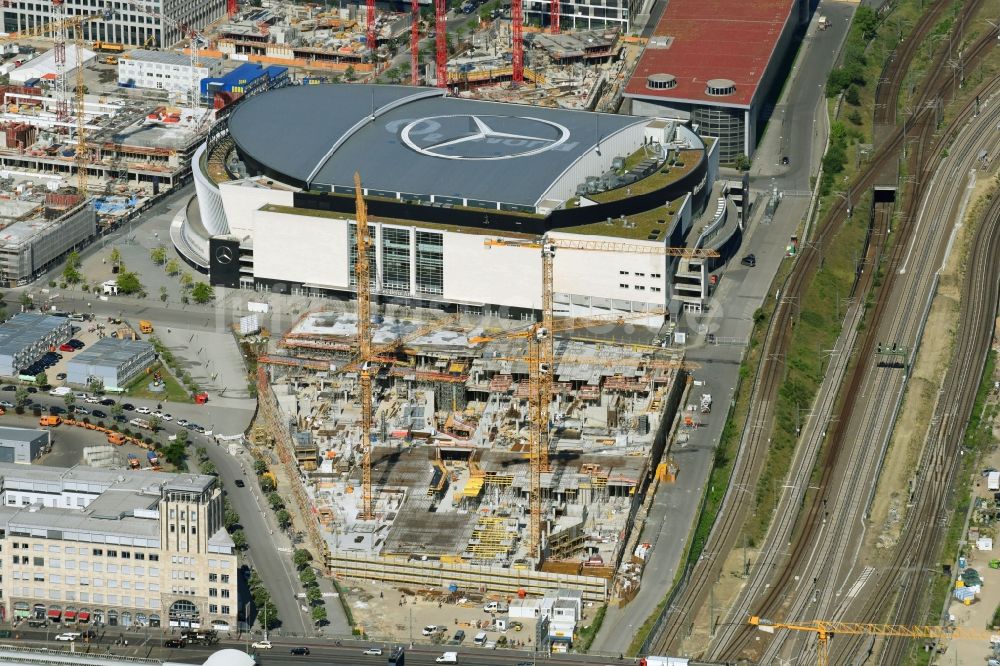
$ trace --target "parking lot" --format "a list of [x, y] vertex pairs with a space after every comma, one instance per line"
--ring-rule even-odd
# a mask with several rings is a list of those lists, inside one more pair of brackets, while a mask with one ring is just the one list
[[[45, 372], [47, 383], [55, 386], [64, 385], [68, 362], [72, 359], [75, 354], [97, 341], [110, 332], [105, 325], [92, 321], [73, 321], [73, 339], [79, 342], [76, 349], [71, 350], [64, 347], [57, 349], [50, 353], [55, 355], [55, 362], [47, 367], [32, 367], [27, 374], [36, 375], [40, 372]], [[34, 372], [37, 368], [38, 372]]]

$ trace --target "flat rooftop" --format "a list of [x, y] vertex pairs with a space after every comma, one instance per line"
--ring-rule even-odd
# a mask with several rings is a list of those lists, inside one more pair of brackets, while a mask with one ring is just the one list
[[63, 317], [56, 317], [39, 313], [24, 312], [16, 315], [0, 325], [0, 354], [13, 355], [34, 344], [42, 337], [66, 324], [68, 320]]
[[[121, 56], [121, 60], [130, 60], [148, 62], [180, 67], [190, 67], [191, 63], [191, 56], [168, 51], [156, 51], [140, 49], [135, 49]], [[210, 68], [221, 65], [223, 61], [220, 58], [199, 56], [199, 63], [200, 67]]]
[[[627, 96], [700, 103], [723, 106], [750, 107], [787, 22], [792, 19], [797, 0], [670, 0], [625, 90]], [[735, 85], [735, 92], [721, 95], [707, 93], [708, 82], [714, 80], [728, 81]], [[665, 78], [656, 84], [657, 77], [673, 77], [673, 87], [650, 88], [647, 84], [652, 76], [656, 85], [668, 85]]]
[[102, 338], [88, 348], [76, 354], [68, 361], [68, 365], [98, 365], [118, 367], [127, 363], [137, 356], [147, 353], [153, 349], [150, 343], [143, 341], [124, 340], [113, 338]]

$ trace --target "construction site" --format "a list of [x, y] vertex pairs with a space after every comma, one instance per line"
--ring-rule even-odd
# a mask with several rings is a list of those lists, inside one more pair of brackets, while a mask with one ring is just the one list
[[[577, 589], [587, 603], [634, 595], [643, 565], [637, 515], [660, 483], [672, 482], [678, 471], [670, 456], [670, 443], [711, 411], [711, 394], [691, 395], [690, 370], [678, 349], [572, 336], [628, 323], [620, 314], [608, 319], [552, 319], [550, 298], [539, 322], [512, 328], [510, 321], [469, 316], [419, 320], [403, 313], [374, 313], [372, 296], [361, 288], [355, 312], [311, 312], [302, 316], [286, 334], [257, 346], [259, 411], [253, 434], [256, 447], [274, 447], [286, 470], [313, 549], [322, 556], [330, 573], [344, 579], [378, 581], [411, 589], [448, 589], [534, 598], [562, 589]], [[359, 258], [358, 284], [367, 284], [367, 262]], [[359, 230], [367, 218], [359, 195]], [[551, 295], [551, 270], [547, 274], [546, 294]]]

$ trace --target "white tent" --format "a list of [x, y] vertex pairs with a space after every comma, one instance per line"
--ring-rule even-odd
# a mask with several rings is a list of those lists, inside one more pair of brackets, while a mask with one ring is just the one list
[[[48, 75], [53, 75], [57, 74], [55, 59], [55, 52], [53, 48], [40, 56], [27, 62], [20, 67], [10, 72], [10, 83], [21, 84], [34, 78], [42, 78]], [[66, 44], [66, 60], [65, 67], [66, 75], [70, 77], [67, 82], [67, 87], [72, 89], [72, 78], [78, 62], [76, 44]], [[95, 57], [95, 53], [86, 49], [81, 49], [83, 64], [92, 61]]]

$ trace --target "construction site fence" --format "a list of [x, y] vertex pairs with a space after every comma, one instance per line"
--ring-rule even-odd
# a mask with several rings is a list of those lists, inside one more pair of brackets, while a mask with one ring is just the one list
[[609, 591], [609, 581], [602, 577], [484, 566], [465, 563], [455, 563], [432, 560], [396, 559], [371, 554], [334, 552], [328, 555], [327, 565], [336, 577], [354, 580], [378, 581], [396, 586], [449, 588], [452, 584], [464, 590], [503, 594], [513, 598], [523, 595], [537, 597], [563, 589], [580, 590], [584, 601], [606, 603]]

